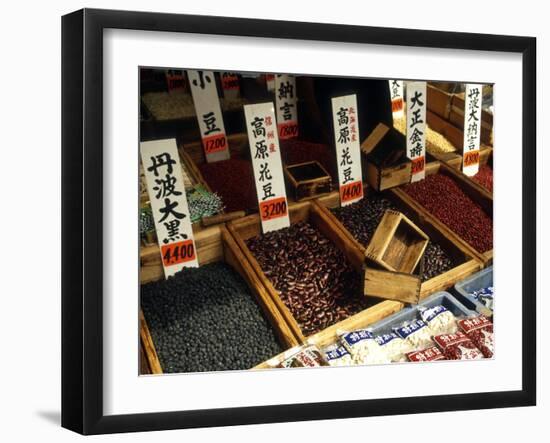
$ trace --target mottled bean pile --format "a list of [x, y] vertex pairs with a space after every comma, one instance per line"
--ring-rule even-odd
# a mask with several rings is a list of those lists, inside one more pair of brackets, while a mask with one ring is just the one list
[[404, 191], [417, 201], [443, 223], [479, 252], [483, 253], [493, 248], [493, 227], [492, 218], [474, 201], [463, 191], [453, 179], [443, 174], [433, 174], [420, 181], [404, 186]]
[[141, 305], [157, 351], [163, 371], [169, 373], [249, 369], [283, 351], [278, 343], [272, 330], [255, 301], [246, 284], [234, 270], [223, 262], [204, 265], [199, 268], [187, 268], [166, 280], [147, 284], [141, 287]]
[[478, 173], [472, 177], [475, 181], [488, 190], [488, 191], [493, 192], [493, 169], [488, 165], [482, 165], [479, 169]]
[[[378, 194], [373, 194], [363, 199], [358, 202], [348, 206], [331, 209], [333, 213], [350, 233], [365, 247], [369, 244], [370, 240], [386, 210], [390, 209], [400, 211], [400, 209], [388, 199]], [[452, 258], [438, 243], [430, 240], [424, 254], [424, 269], [421, 277], [422, 281], [426, 281], [451, 269], [458, 264]]]
[[374, 303], [363, 296], [361, 292], [361, 278], [350, 266], [342, 252], [308, 222], [302, 222], [283, 229], [247, 240], [247, 245], [259, 263], [262, 269], [279, 293], [282, 300], [297, 321], [302, 331], [306, 336], [317, 332], [362, 310]]

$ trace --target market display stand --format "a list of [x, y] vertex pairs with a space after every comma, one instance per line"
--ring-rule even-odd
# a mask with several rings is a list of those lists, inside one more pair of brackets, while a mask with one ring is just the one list
[[[219, 261], [224, 261], [241, 275], [264, 314], [283, 348], [287, 349], [299, 344], [299, 340], [288, 326], [286, 320], [278, 307], [273, 303], [272, 298], [267, 292], [234, 240], [227, 230], [222, 224], [198, 231], [195, 235], [196, 251], [199, 263], [201, 265]], [[141, 263], [140, 279], [142, 284], [164, 278], [160, 255], [158, 247], [143, 248], [140, 255]], [[140, 308], [140, 334], [141, 344], [146, 356], [148, 364], [152, 374], [163, 374], [162, 368], [145, 318]]]

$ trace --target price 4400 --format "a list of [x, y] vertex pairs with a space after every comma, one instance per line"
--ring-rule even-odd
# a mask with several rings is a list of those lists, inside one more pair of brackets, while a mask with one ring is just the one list
[[184, 240], [186, 241], [177, 242], [165, 245], [161, 247], [161, 253], [164, 267], [170, 266], [190, 261], [195, 259], [195, 249], [193, 240]]

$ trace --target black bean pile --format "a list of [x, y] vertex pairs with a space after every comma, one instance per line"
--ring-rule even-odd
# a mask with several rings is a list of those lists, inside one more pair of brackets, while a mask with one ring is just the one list
[[247, 245], [259, 263], [263, 271], [279, 293], [282, 300], [296, 320], [302, 331], [306, 336], [317, 332], [364, 309], [374, 303], [363, 296], [361, 292], [361, 278], [347, 262], [343, 253], [314, 227], [305, 221], [290, 227], [249, 239]]
[[157, 351], [163, 371], [169, 373], [249, 369], [283, 351], [271, 328], [242, 278], [229, 266], [222, 262], [204, 265], [198, 268], [186, 268], [164, 281], [149, 283], [141, 287], [141, 305]]
[[[343, 207], [331, 209], [333, 213], [340, 221], [344, 226], [360, 243], [366, 247], [369, 243], [385, 211], [389, 209], [400, 211], [400, 209], [388, 199], [378, 194], [373, 194], [351, 205]], [[430, 240], [424, 254], [424, 268], [420, 280], [425, 281], [449, 270], [458, 265], [445, 251], [439, 244]]]

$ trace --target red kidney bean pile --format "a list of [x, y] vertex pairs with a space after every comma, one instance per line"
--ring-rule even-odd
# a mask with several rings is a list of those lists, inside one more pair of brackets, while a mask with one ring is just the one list
[[[364, 246], [368, 246], [369, 242], [386, 210], [390, 209], [400, 211], [400, 209], [389, 199], [377, 194], [372, 194], [353, 204], [348, 206], [331, 209], [332, 212], [352, 235]], [[421, 278], [423, 282], [447, 271], [460, 264], [447, 253], [440, 244], [430, 240], [424, 254], [424, 268]], [[408, 215], [406, 211], [404, 215]]]
[[198, 165], [200, 171], [205, 180], [212, 190], [221, 197], [226, 212], [230, 212], [242, 210], [252, 209], [257, 207], [257, 199], [252, 166], [251, 162], [247, 160], [236, 158], [210, 163], [205, 163]]
[[443, 174], [433, 174], [420, 181], [403, 186], [404, 191], [423, 206], [432, 214], [479, 252], [483, 253], [493, 248], [493, 227], [492, 218], [456, 184], [453, 179]]
[[361, 295], [361, 277], [347, 262], [343, 253], [312, 225], [306, 222], [301, 222], [284, 229], [272, 232], [247, 240], [247, 245], [259, 263], [263, 271], [275, 287], [284, 303], [293, 315], [302, 331], [306, 336], [317, 332], [362, 310], [376, 302]]
[[488, 165], [482, 165], [479, 169], [478, 173], [471, 178], [475, 181], [488, 190], [488, 191], [493, 192], [493, 169]]
[[318, 161], [327, 171], [333, 179], [337, 179], [336, 172], [335, 157], [336, 155], [333, 149], [326, 145], [302, 141], [294, 139], [280, 140], [282, 162], [289, 165], [311, 161]]

